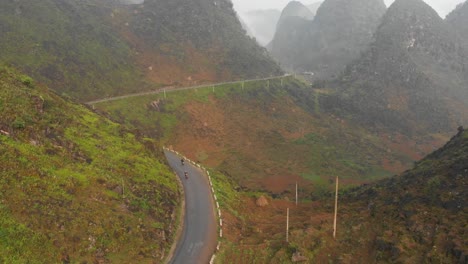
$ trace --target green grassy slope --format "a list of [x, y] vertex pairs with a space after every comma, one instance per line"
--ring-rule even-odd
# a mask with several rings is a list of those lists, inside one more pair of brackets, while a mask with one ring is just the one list
[[371, 226], [375, 235], [374, 242], [376, 246], [374, 250], [377, 258], [383, 261], [394, 262], [409, 260], [420, 263], [428, 262], [437, 263], [466, 263], [468, 259], [468, 247], [466, 243], [468, 211], [467, 204], [468, 200], [468, 131], [461, 131], [444, 146], [416, 164], [415, 168], [403, 174], [399, 177], [389, 179], [372, 186], [363, 187], [349, 194], [356, 204], [350, 203], [351, 206], [358, 204], [367, 208], [370, 216], [365, 223]]
[[[167, 93], [165, 99], [163, 94], [116, 101], [95, 105], [114, 119], [139, 129], [146, 135], [160, 139], [161, 144], [171, 145], [191, 158], [227, 173], [236, 179], [242, 186], [280, 193], [285, 191], [297, 180], [303, 180], [307, 190], [318, 189], [326, 190], [330, 185], [329, 179], [337, 175], [343, 178], [348, 184], [371, 181], [408, 168], [414, 160], [416, 154], [403, 148], [396, 137], [389, 140], [392, 134], [385, 134], [369, 130], [349, 123], [321, 110], [322, 98], [328, 97], [325, 91], [312, 90], [306, 85], [289, 77], [283, 79], [283, 87], [280, 79], [245, 83], [242, 89], [242, 83], [230, 85]], [[307, 197], [316, 196], [317, 192], [312, 193], [306, 192]]]
[[132, 51], [113, 28], [110, 20], [112, 9], [94, 1], [56, 1], [52, 0], [38, 1], [29, 0], [20, 2], [14, 1], [3, 1], [0, 5], [1, 40], [0, 45], [0, 61], [14, 65], [39, 80], [48, 84], [52, 88], [60, 93], [81, 99], [99, 98], [136, 90], [141, 82], [139, 73], [133, 64]]
[[[299, 252], [308, 259], [308, 263], [438, 263], [445, 264], [468, 262], [468, 247], [466, 243], [468, 211], [466, 206], [468, 197], [468, 131], [461, 131], [448, 143], [416, 164], [414, 168], [400, 175], [371, 184], [348, 190], [341, 190], [339, 196], [336, 238], [333, 238], [333, 222], [334, 200], [331, 196], [314, 204], [302, 202], [296, 207], [292, 201], [281, 209], [291, 208], [289, 243], [284, 243], [284, 235], [281, 229], [271, 233], [271, 226], [261, 226], [262, 218], [248, 224], [261, 229], [249, 237], [244, 235], [244, 241], [255, 236], [264, 238], [252, 245], [236, 245], [234, 254], [227, 246], [223, 251], [228, 257], [245, 256], [259, 247], [263, 252], [250, 255], [264, 257], [259, 263], [291, 263], [292, 253]], [[283, 209], [281, 217], [270, 213], [279, 222], [285, 224]], [[254, 214], [264, 214], [268, 210], [256, 207]], [[286, 201], [272, 201], [272, 210], [275, 205]], [[247, 208], [246, 203], [240, 208]]]
[[106, 261], [117, 263], [153, 263], [161, 260], [174, 238], [175, 220], [175, 211], [179, 203], [177, 183], [169, 168], [161, 162], [162, 156], [153, 152], [160, 147], [150, 139], [138, 139], [121, 126], [97, 115], [80, 105], [73, 104], [35, 84], [34, 80], [9, 68], [0, 67], [0, 263], [76, 263]]
[[59, 93], [83, 101], [145, 90], [163, 85], [210, 82], [250, 77], [276, 75], [281, 73], [281, 69], [255, 41], [246, 36], [229, 1], [224, 0], [215, 5], [207, 0], [197, 2], [185, 0], [171, 1], [147, 1], [143, 4], [127, 6], [119, 4], [115, 1], [86, 0], [82, 1], [63, 0], [47, 0], [41, 1], [26, 0], [22, 1], [1, 1], [0, 6], [0, 62], [12, 65], [47, 85]]
[[[337, 262], [345, 260], [350, 263], [358, 262], [377, 263], [467, 263], [468, 247], [466, 243], [468, 210], [466, 206], [468, 195], [468, 132], [464, 131], [455, 136], [449, 143], [416, 164], [415, 168], [404, 173], [400, 176], [384, 180], [377, 183], [355, 189], [340, 197], [337, 240], [331, 240], [332, 227], [331, 222], [308, 224], [312, 230], [326, 230], [326, 232], [297, 232], [298, 236], [293, 236], [292, 243], [299, 246], [299, 251], [306, 252], [310, 259], [319, 263], [328, 259]], [[324, 201], [324, 205], [317, 214], [322, 211], [331, 213], [333, 201]], [[321, 241], [312, 245], [309, 241]]]

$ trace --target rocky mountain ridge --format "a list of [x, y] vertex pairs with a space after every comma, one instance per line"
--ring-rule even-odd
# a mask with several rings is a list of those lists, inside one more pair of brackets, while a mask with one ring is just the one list
[[375, 40], [359, 60], [349, 65], [339, 80], [338, 88], [344, 108], [349, 107], [346, 111], [355, 112], [369, 124], [376, 123], [408, 132], [419, 126], [432, 131], [442, 131], [453, 128], [466, 122], [466, 99], [468, 95], [467, 82], [468, 70], [468, 54], [461, 41], [431, 7], [420, 0], [397, 0], [392, 5], [384, 17], [375, 35]]
[[[343, 70], [345, 65], [358, 58], [361, 52], [365, 50], [372, 40], [372, 36], [386, 10], [385, 4], [380, 0], [353, 1], [337, 0], [327, 0], [321, 4], [313, 21], [306, 23], [300, 23], [295, 30], [296, 34], [288, 36], [288, 42], [280, 37], [273, 40], [270, 47], [272, 55], [287, 69], [298, 72], [306, 71], [311, 72], [318, 78], [329, 78], [338, 74]], [[291, 32], [290, 28], [278, 28], [277, 36], [282, 36]]]

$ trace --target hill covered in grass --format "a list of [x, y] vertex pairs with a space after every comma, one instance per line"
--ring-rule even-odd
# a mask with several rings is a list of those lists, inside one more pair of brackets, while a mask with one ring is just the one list
[[376, 131], [355, 125], [326, 111], [322, 106], [330, 95], [327, 90], [313, 89], [308, 85], [291, 77], [276, 80], [239, 83], [213, 87], [209, 87], [149, 96], [131, 98], [94, 105], [95, 107], [117, 121], [138, 129], [147, 136], [160, 140], [161, 144], [172, 146], [192, 159], [219, 170], [230, 176], [240, 185], [252, 190], [264, 190], [278, 195], [288, 193], [297, 180], [303, 184], [305, 191], [302, 195], [308, 198], [315, 198], [332, 186], [329, 180], [338, 174], [348, 184], [367, 182], [401, 172], [412, 165], [413, 161], [418, 159], [441, 144], [439, 139], [430, 135], [414, 138], [410, 138], [388, 131]]
[[[369, 214], [363, 226], [371, 226], [370, 232], [374, 232], [375, 256], [381, 260], [422, 262], [451, 263], [466, 263], [468, 259], [468, 247], [466, 243], [466, 220], [468, 216], [467, 200], [468, 196], [468, 132], [460, 128], [459, 133], [444, 146], [417, 163], [415, 168], [402, 174], [401, 176], [388, 179], [374, 185], [362, 187], [348, 195], [356, 204], [362, 205], [361, 216]], [[346, 221], [349, 225], [352, 221]]]
[[133, 52], [113, 27], [110, 20], [112, 11], [111, 6], [100, 1], [87, 0], [83, 1], [64, 1], [48, 0], [42, 1], [26, 0], [24, 1], [1, 1], [0, 6], [0, 21], [1, 27], [0, 52], [0, 61], [15, 66], [33, 77], [38, 81], [46, 83], [58, 93], [84, 100], [99, 97], [105, 97], [123, 92], [136, 91], [142, 86], [141, 76], [133, 61]]
[[0, 4], [0, 50], [0, 62], [19, 68], [39, 81], [47, 84], [58, 93], [83, 101], [156, 88], [166, 85], [180, 85], [274, 75], [281, 74], [281, 69], [253, 39], [247, 37], [238, 20], [230, 2], [226, 0], [213, 2], [208, 0], [144, 1], [145, 3], [130, 5], [120, 3], [124, 1], [101, 1], [95, 0], [75, 1], [43, 0], [45, 1], [25, 0], [23, 1], [5, 1]]
[[176, 213], [180, 200], [177, 183], [169, 168], [162, 161], [162, 155], [158, 152], [159, 146], [153, 140], [137, 137], [121, 126], [93, 113], [85, 107], [65, 100], [38, 84], [35, 80], [12, 69], [1, 66], [0, 74], [0, 263], [100, 263], [104, 262], [121, 263], [152, 263], [162, 261], [174, 239], [174, 234], [177, 226]]
[[[336, 238], [333, 237], [334, 196], [332, 192], [313, 202], [302, 200], [296, 205], [293, 199], [275, 199], [263, 193], [238, 192], [234, 194], [227, 192], [230, 196], [237, 195], [235, 199], [227, 200], [221, 195], [221, 203], [224, 207], [224, 215], [226, 224], [223, 228], [226, 241], [216, 259], [220, 263], [232, 261], [236, 263], [293, 263], [293, 256], [302, 256], [309, 263], [467, 263], [468, 249], [466, 242], [466, 222], [468, 211], [466, 206], [468, 195], [468, 132], [460, 129], [459, 133], [443, 147], [415, 164], [414, 168], [394, 177], [352, 189], [345, 189], [340, 185], [338, 209], [338, 221]], [[289, 208], [289, 242], [285, 243], [286, 212]], [[256, 202], [261, 196], [266, 203], [260, 206]], [[215, 185], [220, 181], [219, 177], [214, 177]], [[224, 187], [229, 186], [224, 179]]]
[[468, 194], [468, 131], [461, 130], [446, 145], [415, 164], [414, 168], [397, 176], [341, 193], [339, 204], [337, 235], [336, 239], [332, 239], [333, 225], [333, 201], [331, 197], [323, 201], [321, 205], [315, 205], [316, 211], [311, 217], [305, 228], [295, 228], [291, 237], [293, 248], [304, 253], [311, 261], [322, 262], [330, 258], [333, 262], [398, 263], [467, 263], [468, 247], [466, 243], [466, 220], [468, 216], [467, 200]]

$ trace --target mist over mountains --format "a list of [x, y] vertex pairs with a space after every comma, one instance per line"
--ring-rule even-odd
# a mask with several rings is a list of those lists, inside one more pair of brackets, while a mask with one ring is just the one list
[[284, 68], [298, 72], [305, 71], [313, 72], [319, 78], [329, 78], [335, 76], [344, 69], [345, 65], [358, 58], [361, 52], [365, 50], [369, 43], [371, 42], [372, 36], [386, 10], [385, 5], [382, 0], [353, 1], [335, 0], [329, 0], [323, 2], [319, 8], [315, 17], [312, 21], [305, 23], [301, 23], [296, 29], [297, 33], [289, 35], [292, 31], [288, 28], [278, 28], [277, 36], [270, 45], [270, 49], [272, 54], [280, 63]]
[[467, 121], [468, 73], [468, 64], [467, 50], [463, 47], [461, 39], [453, 32], [448, 24], [429, 6], [420, 0], [397, 0], [388, 10], [375, 34], [374, 41], [360, 59], [349, 65], [344, 73], [340, 77], [339, 92], [343, 99], [343, 104], [353, 105], [359, 112], [368, 116], [368, 121], [384, 123], [389, 127], [399, 127], [407, 131], [416, 124], [422, 124], [431, 131], [438, 131], [452, 128]]
[[252, 32], [253, 37], [255, 37], [258, 43], [265, 46], [270, 42], [274, 35], [276, 30], [276, 26], [280, 17], [281, 13], [279, 10], [270, 9], [272, 10], [261, 10], [251, 11], [244, 14], [240, 14], [243, 20], [246, 21], [246, 24]]

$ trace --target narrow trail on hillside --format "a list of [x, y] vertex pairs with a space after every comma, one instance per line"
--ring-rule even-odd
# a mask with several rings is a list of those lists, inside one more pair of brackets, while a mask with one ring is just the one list
[[286, 75], [270, 77], [266, 78], [254, 79], [239, 81], [226, 82], [210, 84], [198, 85], [196, 86], [182, 87], [166, 86], [168, 87], [159, 88], [158, 90], [142, 92], [125, 95], [118, 96], [99, 99], [87, 102], [84, 104], [91, 105], [112, 101], [120, 100], [134, 97], [138, 97], [148, 95], [158, 94], [168, 92], [178, 91], [185, 90], [189, 90], [213, 86], [218, 86], [245, 82], [262, 81], [283, 78], [291, 76], [291, 74], [286, 74]]
[[[212, 196], [208, 179], [200, 169], [195, 167], [188, 162], [183, 165], [181, 163], [181, 158], [174, 153], [169, 151], [164, 151], [169, 164], [177, 174], [182, 182], [185, 194], [185, 213], [183, 230], [177, 245], [174, 255], [169, 263], [172, 264], [204, 264], [209, 263], [210, 259], [216, 248], [217, 242], [217, 228], [213, 197]], [[188, 179], [185, 178], [184, 172], [188, 172]]]

